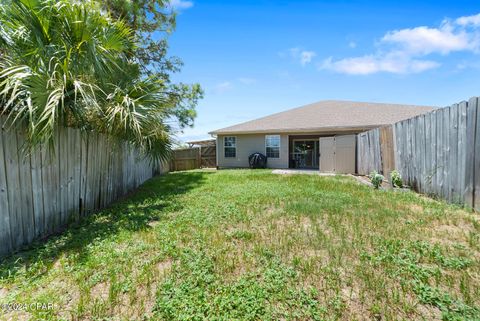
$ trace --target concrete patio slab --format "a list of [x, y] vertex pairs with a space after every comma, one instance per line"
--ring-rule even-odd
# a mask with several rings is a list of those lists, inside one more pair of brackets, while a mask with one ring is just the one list
[[300, 174], [311, 175], [330, 176], [334, 176], [337, 174], [333, 173], [322, 173], [315, 169], [276, 169], [271, 171], [274, 174], [289, 175]]

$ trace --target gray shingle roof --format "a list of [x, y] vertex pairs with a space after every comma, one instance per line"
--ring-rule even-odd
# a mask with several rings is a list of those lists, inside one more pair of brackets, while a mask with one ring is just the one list
[[331, 131], [365, 130], [390, 124], [422, 114], [429, 112], [435, 108], [430, 106], [420, 106], [396, 104], [359, 102], [332, 100], [326, 100], [285, 111], [210, 132], [210, 134], [272, 133], [289, 132], [293, 133]]

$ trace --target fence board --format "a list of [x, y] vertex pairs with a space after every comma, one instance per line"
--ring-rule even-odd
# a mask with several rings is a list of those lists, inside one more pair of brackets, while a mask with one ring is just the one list
[[403, 129], [404, 123], [396, 123], [395, 126], [396, 147], [398, 152], [394, 154], [396, 154], [396, 163], [401, 173], [406, 173], [406, 164], [405, 157], [406, 159], [405, 146], [404, 131]]
[[422, 115], [421, 117], [422, 121], [421, 123], [422, 133], [420, 141], [420, 147], [422, 171], [423, 175], [422, 176], [422, 185], [425, 192], [428, 188], [427, 165], [427, 133], [426, 124], [427, 120], [426, 115]]
[[43, 217], [44, 231], [47, 235], [53, 232], [52, 223], [51, 217], [55, 215], [54, 200], [54, 196], [52, 192], [53, 186], [53, 182], [51, 178], [51, 170], [52, 166], [51, 163], [50, 154], [46, 147], [42, 146], [40, 149], [42, 171], [41, 169], [42, 181], [42, 189], [43, 197], [44, 213]]
[[88, 195], [86, 201], [88, 205], [88, 213], [92, 212], [96, 208], [98, 208], [96, 203], [98, 196], [97, 190], [98, 178], [99, 173], [97, 172], [98, 166], [98, 160], [97, 160], [99, 156], [98, 151], [98, 133], [89, 133], [88, 138], [89, 136], [88, 156], [89, 154], [89, 164], [87, 170], [87, 185]]
[[424, 133], [422, 121], [423, 117], [422, 116], [418, 116], [412, 120], [412, 125], [414, 129], [414, 141], [415, 147], [414, 151], [414, 156], [415, 172], [421, 175], [415, 176], [415, 180], [418, 188], [420, 190], [424, 188], [424, 178], [422, 164], [423, 157], [422, 153], [422, 149], [423, 131]]
[[449, 144], [450, 150], [448, 154], [449, 158], [449, 171], [448, 175], [450, 179], [449, 188], [449, 201], [452, 202], [457, 203], [459, 198], [457, 189], [458, 183], [458, 177], [457, 172], [458, 168], [457, 164], [458, 150], [458, 114], [459, 108], [457, 103], [450, 108], [450, 121], [449, 140]]
[[7, 187], [8, 199], [10, 218], [10, 224], [12, 239], [12, 248], [20, 248], [24, 243], [22, 224], [21, 208], [19, 205], [21, 201], [20, 192], [20, 182], [18, 166], [18, 154], [16, 134], [13, 130], [5, 130], [3, 134], [5, 145], [4, 144], [5, 158], [5, 167]]
[[443, 111], [442, 116], [443, 114], [443, 137], [442, 139], [444, 151], [444, 155], [443, 178], [444, 182], [443, 189], [443, 196], [446, 200], [450, 200], [450, 177], [449, 172], [450, 168], [449, 159], [450, 146], [449, 145], [449, 131], [451, 130], [450, 125], [450, 107], [446, 107]]
[[432, 142], [431, 125], [431, 114], [426, 114], [424, 119], [425, 123], [425, 148], [424, 152], [425, 162], [425, 194], [432, 194], [432, 184], [431, 179], [432, 163], [431, 146]]
[[[465, 186], [465, 203], [469, 206], [473, 208], [474, 206], [474, 194], [475, 162], [475, 148], [468, 148], [466, 153]], [[476, 136], [476, 129], [477, 107], [477, 98], [471, 98], [468, 102], [467, 112], [466, 145], [469, 146], [475, 146]]]
[[58, 200], [60, 219], [59, 225], [63, 225], [67, 222], [66, 207], [67, 209], [66, 198], [68, 197], [66, 188], [67, 184], [68, 174], [66, 168], [66, 162], [69, 156], [65, 155], [69, 152], [65, 148], [67, 144], [65, 134], [66, 136], [66, 130], [63, 128], [58, 128], [59, 132], [57, 136], [58, 144], [58, 149], [59, 157], [57, 157], [57, 164], [58, 168], [57, 177], [59, 183], [58, 196], [57, 195]]
[[[41, 236], [44, 230], [44, 198], [43, 194], [42, 171], [42, 157], [41, 150], [37, 149], [31, 153], [31, 167], [30, 169], [32, 177], [32, 183], [31, 187], [32, 192], [33, 204], [34, 219], [35, 225], [35, 238]], [[0, 165], [2, 162], [0, 158]]]
[[3, 209], [0, 212], [0, 257], [12, 251], [12, 237], [10, 229], [10, 208], [8, 199], [7, 180], [5, 169], [6, 169], [5, 165], [6, 161], [4, 154], [3, 129], [0, 125], [0, 209]]
[[457, 149], [458, 153], [457, 162], [458, 166], [456, 175], [458, 176], [457, 186], [456, 188], [458, 192], [458, 203], [465, 203], [465, 177], [466, 155], [466, 148], [467, 150], [466, 141], [466, 128], [467, 102], [464, 101], [459, 104], [458, 119], [458, 130], [459, 128], [458, 137], [458, 147]]
[[431, 157], [431, 169], [430, 173], [431, 189], [431, 194], [435, 194], [437, 190], [436, 186], [437, 176], [437, 155], [436, 151], [437, 147], [437, 142], [436, 138], [437, 138], [436, 115], [436, 111], [430, 113], [430, 115], [431, 143], [430, 153]]
[[17, 131], [17, 146], [20, 150], [17, 151], [18, 157], [19, 183], [20, 188], [19, 192], [20, 196], [20, 203], [15, 205], [20, 208], [22, 220], [22, 229], [24, 237], [24, 243], [30, 243], [35, 236], [35, 226], [32, 195], [32, 181], [31, 174], [30, 155], [22, 151], [25, 147], [25, 141], [23, 133], [21, 131]]
[[474, 163], [474, 193], [473, 206], [476, 210], [480, 210], [480, 106], [477, 98], [476, 111], [475, 137], [474, 156], [475, 154]]
[[375, 160], [375, 167], [379, 173], [380, 172], [383, 173], [383, 166], [381, 157], [380, 142], [380, 133], [379, 129], [377, 129], [372, 132], [374, 133], [373, 138], [374, 150], [375, 150], [374, 154]]
[[438, 112], [436, 116], [437, 134], [437, 167], [436, 171], [437, 175], [437, 194], [443, 197], [443, 177], [444, 159], [443, 136], [443, 113]]

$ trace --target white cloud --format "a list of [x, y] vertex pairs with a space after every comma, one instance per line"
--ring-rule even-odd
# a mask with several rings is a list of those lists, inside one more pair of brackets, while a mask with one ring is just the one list
[[230, 81], [226, 81], [218, 84], [214, 87], [214, 92], [217, 93], [223, 93], [228, 91], [234, 88], [231, 82]]
[[457, 18], [455, 21], [458, 25], [465, 26], [470, 26], [468, 25], [476, 26], [480, 26], [480, 13], [478, 14], [469, 16], [465, 16]]
[[387, 33], [382, 39], [383, 42], [396, 44], [400, 46], [405, 50], [414, 54], [421, 54], [425, 55], [433, 53], [447, 54], [454, 51], [474, 50], [478, 44], [473, 39], [473, 35], [463, 30], [457, 30], [447, 23], [438, 28], [431, 28], [423, 26], [410, 29], [404, 29]]
[[238, 87], [239, 83], [247, 86], [255, 84], [258, 80], [254, 78], [243, 77], [239, 77], [232, 80], [233, 79], [223, 81], [218, 83], [212, 87], [211, 87], [210, 91], [216, 94], [222, 94], [232, 90]]
[[309, 64], [316, 55], [316, 53], [312, 51], [302, 51], [300, 54], [300, 62], [302, 66], [306, 66], [304, 65]]
[[282, 58], [288, 57], [289, 56], [294, 60], [301, 64], [303, 66], [304, 66], [312, 62], [313, 59], [317, 54], [313, 51], [304, 50], [300, 48], [296, 47], [288, 49], [286, 52], [279, 52], [278, 55]]
[[194, 3], [192, 1], [184, 0], [170, 0], [169, 3], [171, 8], [178, 10], [187, 9], [193, 7]]
[[379, 43], [379, 49], [373, 54], [355, 57], [351, 57], [335, 60], [331, 57], [325, 60], [319, 65], [319, 69], [330, 70], [341, 73], [356, 75], [366, 75], [381, 72], [385, 72], [398, 74], [417, 73], [439, 67], [440, 63], [426, 57], [433, 55], [447, 55], [453, 52], [461, 52], [480, 53], [480, 14], [460, 17], [455, 20], [444, 20], [439, 27], [432, 27], [422, 26], [391, 31], [387, 32], [381, 39]]
[[400, 74], [417, 73], [440, 66], [437, 62], [426, 60], [411, 59], [408, 57], [400, 57], [400, 54], [390, 54], [385, 56], [378, 55], [380, 56], [369, 55], [338, 60], [334, 62], [331, 57], [325, 60], [319, 67], [321, 69], [330, 70], [341, 73], [353, 75], [366, 75], [381, 72], [386, 72]]
[[253, 78], [241, 77], [237, 79], [239, 80], [238, 81], [242, 83], [242, 84], [249, 85], [255, 84], [257, 81], [257, 80]]

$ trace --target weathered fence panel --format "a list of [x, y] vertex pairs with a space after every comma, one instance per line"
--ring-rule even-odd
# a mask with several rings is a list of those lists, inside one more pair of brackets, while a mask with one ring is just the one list
[[173, 152], [171, 164], [171, 171], [182, 171], [187, 170], [196, 169], [201, 167], [201, 152], [199, 147], [192, 148], [175, 150]]
[[382, 165], [382, 171], [387, 175], [393, 170], [395, 169], [394, 141], [392, 126], [387, 126], [379, 129], [380, 137], [379, 135], [380, 148], [381, 152], [380, 157], [380, 161]]
[[214, 145], [212, 146], [201, 146], [201, 167], [204, 168], [212, 168], [216, 167], [216, 146]]
[[216, 166], [216, 146], [202, 146], [198, 147], [194, 147], [182, 149], [174, 150], [170, 164], [171, 171], [180, 171], [196, 169], [203, 168], [210, 168]]
[[357, 169], [358, 173], [365, 175], [369, 174], [373, 171], [382, 172], [381, 155], [381, 151], [379, 141], [379, 129], [375, 129], [361, 134], [357, 135], [357, 146], [358, 150], [357, 155], [358, 159], [357, 164]]
[[[387, 175], [392, 167], [400, 171], [406, 183], [418, 191], [428, 194], [436, 195], [450, 202], [462, 204], [480, 210], [480, 113], [479, 98], [475, 97], [448, 107], [437, 109], [429, 113], [399, 122], [390, 127], [371, 130], [358, 135], [357, 158], [358, 174], [368, 175], [374, 169]], [[393, 159], [388, 151], [391, 146], [387, 128], [392, 128]]]
[[381, 129], [376, 129], [357, 135], [357, 156], [359, 159], [357, 162], [357, 172], [364, 175], [369, 175], [372, 171], [383, 172], [384, 167], [388, 171], [394, 165], [393, 142], [393, 134], [390, 134], [391, 129], [387, 128], [379, 128]]
[[[100, 134], [92, 133], [81, 135], [80, 130], [69, 128], [60, 128], [56, 133], [52, 148], [44, 146], [29, 152], [25, 145], [25, 137], [22, 129], [3, 125], [0, 134], [0, 257], [20, 249], [34, 240], [56, 232], [70, 222], [95, 210], [105, 206], [138, 186], [155, 174], [163, 171], [164, 166], [152, 166], [146, 159], [139, 157], [139, 152], [124, 142], [115, 142]], [[5, 119], [1, 118], [0, 123], [4, 125]]]

